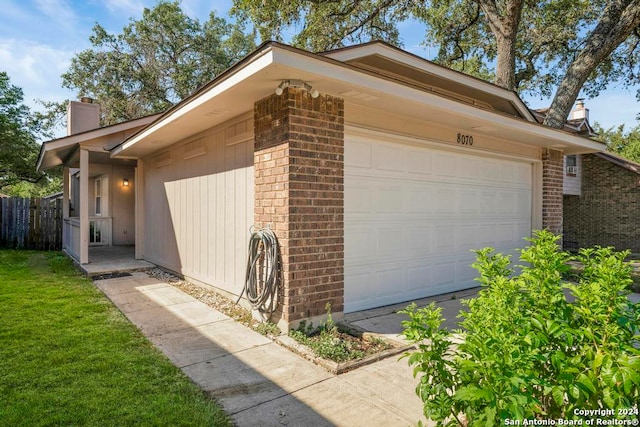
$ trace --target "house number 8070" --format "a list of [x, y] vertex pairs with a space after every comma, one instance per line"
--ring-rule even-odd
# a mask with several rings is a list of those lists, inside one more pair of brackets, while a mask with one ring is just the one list
[[457, 135], [457, 143], [462, 145], [466, 145], [470, 146], [473, 145], [473, 136], [469, 135], [466, 135], [459, 133]]

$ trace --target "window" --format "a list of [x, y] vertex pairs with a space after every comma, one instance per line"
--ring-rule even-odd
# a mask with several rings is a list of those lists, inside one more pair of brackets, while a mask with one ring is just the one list
[[571, 176], [576, 176], [577, 172], [577, 156], [575, 155], [568, 155], [570, 156], [566, 156], [565, 165], [566, 175]]
[[101, 216], [102, 214], [102, 191], [101, 178], [100, 180], [99, 178], [95, 180], [95, 215], [97, 216]]

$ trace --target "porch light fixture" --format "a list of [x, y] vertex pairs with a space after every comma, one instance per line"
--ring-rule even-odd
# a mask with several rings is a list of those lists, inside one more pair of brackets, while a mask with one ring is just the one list
[[124, 180], [123, 178], [123, 185], [124, 187], [128, 187], [129, 185], [129, 180], [125, 178]]
[[288, 80], [284, 80], [279, 84], [275, 90], [275, 94], [279, 96], [283, 93], [284, 89], [289, 87], [296, 88], [300, 88], [304, 89], [309, 92], [312, 98], [316, 98], [319, 96], [319, 92], [313, 89], [311, 85], [301, 80], [293, 79]]

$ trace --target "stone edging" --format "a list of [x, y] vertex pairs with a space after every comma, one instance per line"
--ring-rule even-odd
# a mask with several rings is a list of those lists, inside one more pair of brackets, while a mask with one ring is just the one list
[[351, 361], [342, 362], [338, 363], [315, 355], [313, 351], [308, 347], [298, 342], [291, 337], [286, 335], [282, 335], [274, 337], [274, 341], [291, 351], [309, 360], [333, 374], [338, 375], [381, 360], [391, 356], [406, 352], [415, 348], [414, 344], [407, 344], [390, 339], [386, 336], [364, 331], [352, 325], [340, 323], [340, 328], [365, 339], [370, 339], [377, 338], [383, 340], [394, 347], [378, 353], [372, 354], [364, 358]]

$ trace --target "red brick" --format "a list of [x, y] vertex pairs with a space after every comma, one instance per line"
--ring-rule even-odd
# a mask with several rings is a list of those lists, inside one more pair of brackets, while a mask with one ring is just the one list
[[591, 247], [597, 245], [605, 247], [612, 246], [618, 250], [629, 250], [633, 253], [640, 254], [640, 228], [637, 220], [640, 216], [640, 175], [593, 154], [582, 155], [582, 179], [580, 196], [568, 195], [564, 196], [564, 224], [565, 248], [572, 249]]
[[256, 102], [254, 109], [255, 146], [254, 153], [256, 206], [262, 208], [260, 212], [256, 211], [255, 220], [257, 226], [274, 223], [282, 254], [282, 304], [280, 314], [285, 322], [289, 323], [309, 317], [325, 314], [326, 302], [331, 303], [334, 312], [342, 312], [344, 293], [344, 105], [343, 99], [322, 95], [314, 100], [305, 90], [289, 88], [280, 96], [273, 95]]

